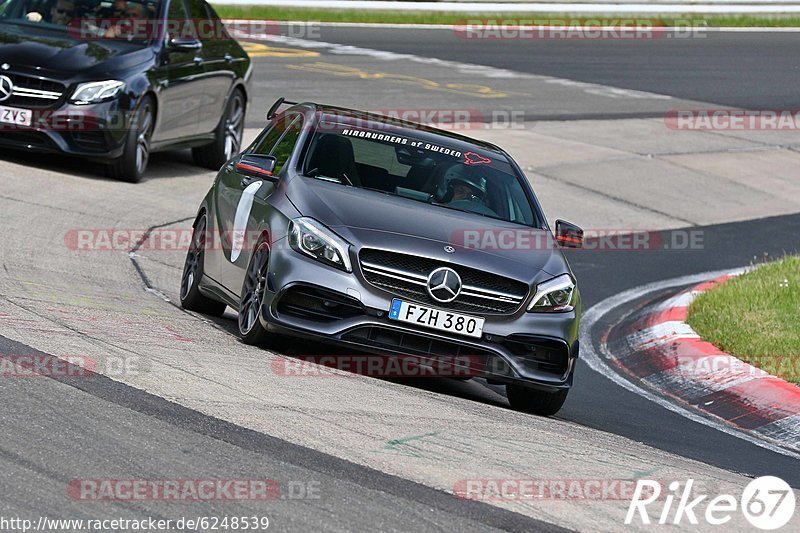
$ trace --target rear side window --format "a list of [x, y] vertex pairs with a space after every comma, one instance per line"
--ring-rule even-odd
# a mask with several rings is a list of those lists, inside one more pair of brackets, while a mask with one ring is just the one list
[[263, 137], [257, 141], [251, 153], [266, 155], [271, 155], [277, 158], [277, 162], [273, 172], [276, 176], [281, 170], [290, 157], [296, 144], [298, 138], [302, 130], [303, 122], [303, 116], [299, 114], [282, 115], [274, 119], [272, 128]]
[[277, 162], [273, 174], [278, 175], [289, 158], [290, 158], [302, 129], [303, 121], [303, 116], [298, 116], [287, 130], [284, 135], [275, 146], [270, 154], [276, 158]]
[[229, 39], [233, 39], [225, 26], [221, 21], [218, 15], [211, 5], [206, 2], [203, 2], [207, 18], [213, 26], [215, 33], [216, 38], [219, 38], [219, 36], [223, 36]]
[[252, 153], [264, 155], [269, 155], [274, 147], [285, 131], [290, 119], [284, 115], [280, 115], [273, 120], [271, 127], [266, 134], [256, 141], [256, 144], [253, 149]]

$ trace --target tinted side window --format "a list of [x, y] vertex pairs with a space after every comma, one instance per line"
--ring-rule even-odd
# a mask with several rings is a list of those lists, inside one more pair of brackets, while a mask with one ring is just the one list
[[292, 123], [288, 130], [273, 149], [271, 153], [277, 160], [275, 168], [273, 172], [277, 176], [290, 157], [292, 153], [298, 138], [301, 132], [303, 123], [303, 117], [299, 116]]
[[233, 39], [225, 26], [221, 21], [218, 15], [211, 5], [206, 2], [203, 2], [206, 14], [211, 26], [214, 30], [215, 39], [218, 40], [223, 37], [229, 39]]
[[167, 23], [168, 39], [196, 39], [197, 35], [196, 30], [187, 10], [184, 0], [171, 0], [169, 6], [167, 17], [168, 19]]
[[268, 155], [271, 153], [272, 149], [285, 131], [288, 124], [287, 117], [281, 115], [272, 120], [272, 125], [268, 132], [259, 139], [253, 149], [252, 153], [264, 155]]
[[201, 41], [209, 41], [214, 44], [218, 44], [221, 38], [228, 38], [227, 32], [223, 29], [224, 27], [217, 17], [211, 17], [208, 9], [209, 7], [204, 0], [187, 0], [190, 15], [194, 21], [197, 28], [199, 37]]
[[189, 12], [192, 18], [196, 20], [201, 20], [207, 18], [207, 13], [205, 7], [205, 2], [202, 0], [187, 0], [189, 8]]

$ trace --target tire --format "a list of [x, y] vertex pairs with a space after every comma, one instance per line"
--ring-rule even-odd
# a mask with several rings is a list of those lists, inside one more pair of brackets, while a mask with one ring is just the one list
[[259, 319], [261, 309], [263, 302], [263, 296], [266, 289], [266, 280], [268, 272], [270, 251], [268, 242], [262, 240], [256, 245], [247, 268], [241, 292], [238, 316], [238, 323], [240, 335], [244, 344], [261, 346], [266, 344], [270, 335], [262, 325]]
[[568, 395], [569, 389], [563, 389], [553, 392], [544, 391], [533, 389], [518, 385], [506, 385], [507, 398], [513, 409], [524, 412], [544, 416], [550, 416], [555, 414], [561, 409]]
[[132, 183], [138, 183], [143, 177], [149, 161], [150, 151], [150, 143], [153, 130], [155, 114], [155, 106], [152, 97], [144, 96], [130, 121], [130, 128], [125, 140], [123, 155], [115, 160], [106, 167], [106, 175], [111, 178]]
[[180, 293], [181, 306], [185, 309], [213, 316], [221, 316], [227, 307], [224, 303], [208, 298], [199, 291], [199, 285], [203, 276], [204, 266], [204, 252], [205, 248], [207, 223], [206, 215], [204, 212], [198, 219], [193, 232], [191, 245], [187, 253], [181, 280]]
[[246, 104], [244, 93], [237, 88], [231, 96], [215, 133], [215, 140], [208, 145], [192, 148], [192, 155], [196, 165], [214, 170], [219, 170], [223, 164], [240, 151], [243, 133]]

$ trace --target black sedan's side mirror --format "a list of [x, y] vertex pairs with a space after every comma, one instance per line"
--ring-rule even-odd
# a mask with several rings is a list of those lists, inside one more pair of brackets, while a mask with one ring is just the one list
[[273, 181], [277, 181], [277, 177], [273, 176], [273, 172], [277, 163], [277, 159], [272, 156], [256, 154], [243, 154], [234, 165], [237, 172], [246, 176]]
[[561, 246], [567, 248], [581, 248], [583, 245], [583, 230], [578, 226], [562, 220], [556, 220], [555, 238], [557, 243]]

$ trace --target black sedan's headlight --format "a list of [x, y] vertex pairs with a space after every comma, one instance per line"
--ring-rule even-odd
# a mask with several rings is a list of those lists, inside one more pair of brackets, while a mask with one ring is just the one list
[[307, 255], [321, 262], [347, 272], [352, 272], [352, 267], [348, 252], [349, 244], [322, 224], [308, 217], [295, 218], [290, 222], [288, 238], [290, 246], [296, 251]]
[[70, 102], [81, 105], [97, 103], [110, 100], [116, 97], [125, 87], [125, 83], [118, 80], [107, 80], [103, 81], [89, 82], [79, 84], [70, 98]]

